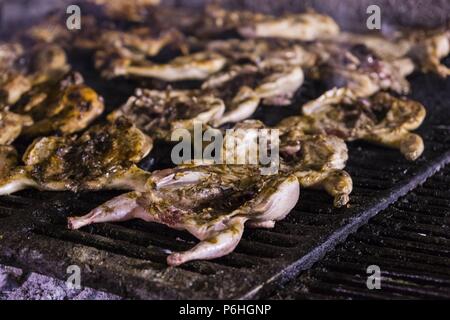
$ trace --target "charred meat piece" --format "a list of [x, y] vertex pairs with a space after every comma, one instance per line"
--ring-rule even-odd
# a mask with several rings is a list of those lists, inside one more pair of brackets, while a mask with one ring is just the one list
[[18, 114], [8, 111], [2, 110], [4, 111], [0, 111], [0, 145], [8, 145], [14, 142], [15, 139], [21, 134], [24, 127], [29, 126], [33, 124], [32, 118], [26, 115], [22, 115]]
[[34, 123], [24, 127], [22, 131], [23, 136], [34, 137], [41, 135], [47, 135], [55, 132], [63, 134], [71, 134], [83, 130], [96, 118], [103, 112], [104, 108], [103, 99], [94, 90], [83, 83], [84, 81], [82, 77], [79, 73], [69, 73], [59, 80], [52, 79], [52, 80], [35, 87], [26, 94], [12, 109], [15, 112], [22, 115], [31, 117]]
[[376, 35], [370, 35], [341, 33], [337, 39], [341, 43], [362, 44], [369, 48], [384, 60], [393, 62], [397, 61], [401, 61], [408, 57], [412, 59], [418, 68], [425, 72], [433, 72], [445, 78], [450, 74], [450, 69], [440, 61], [450, 54], [450, 32], [447, 30], [413, 31], [395, 34], [391, 39]]
[[396, 98], [385, 92], [379, 92], [369, 98], [357, 98], [349, 90], [340, 88], [329, 91], [317, 99], [303, 106], [303, 116], [296, 116], [285, 119], [277, 126], [281, 129], [295, 128], [309, 134], [323, 133], [340, 137], [347, 141], [351, 141], [360, 139], [397, 149], [409, 160], [416, 160], [422, 153], [424, 148], [423, 139], [419, 135], [409, 132], [418, 128], [424, 120], [426, 113], [425, 108], [418, 102], [404, 98]]
[[450, 75], [450, 68], [441, 63], [441, 60], [450, 54], [450, 31], [446, 30], [444, 31], [435, 31], [430, 34], [425, 32], [423, 33], [414, 33], [410, 36], [410, 40], [412, 43], [409, 54], [424, 72], [433, 72], [444, 78]]
[[312, 12], [297, 14], [286, 14], [278, 17], [247, 11], [228, 11], [216, 6], [210, 6], [207, 10], [206, 20], [201, 31], [206, 34], [215, 34], [231, 30], [236, 31], [242, 36], [248, 38], [278, 38], [293, 39], [307, 41], [333, 37], [339, 33], [339, 27], [331, 17]]
[[143, 59], [157, 55], [165, 46], [176, 40], [182, 36], [174, 30], [172, 30], [159, 34], [155, 34], [149, 28], [141, 27], [125, 31], [113, 30], [106, 30], [97, 41], [96, 46], [101, 49], [107, 48], [107, 50], [115, 49], [120, 56], [124, 58], [128, 58], [136, 60]]
[[216, 52], [224, 56], [228, 59], [230, 64], [251, 64], [261, 68], [296, 66], [307, 67], [312, 67], [316, 61], [316, 55], [312, 52], [308, 51], [299, 44], [291, 41], [276, 39], [247, 39], [243, 40], [237, 39], [229, 39], [225, 40], [217, 40], [208, 42], [206, 45], [207, 50]]
[[214, 124], [219, 125], [229, 122], [237, 122], [249, 117], [253, 114], [260, 103], [275, 106], [282, 106], [290, 104], [293, 96], [304, 81], [302, 66], [308, 66], [314, 64], [314, 56], [310, 54], [297, 45], [291, 46], [274, 41], [252, 40], [233, 40], [217, 41], [211, 42], [208, 46], [209, 50], [219, 53], [227, 58], [229, 62], [225, 70], [209, 77], [202, 85], [202, 89], [209, 90], [225, 101], [227, 109], [225, 115]]
[[31, 81], [17, 69], [20, 67], [20, 60], [24, 53], [25, 49], [18, 43], [4, 43], [0, 45], [0, 107], [13, 103], [19, 99], [22, 94], [31, 88]]
[[7, 43], [0, 45], [0, 107], [13, 104], [19, 100], [22, 95], [28, 91], [34, 86], [47, 81], [55, 77], [58, 77], [66, 73], [70, 68], [66, 60], [66, 55], [63, 49], [57, 45], [51, 44], [39, 44], [34, 46], [31, 50], [27, 50], [18, 44]]
[[150, 179], [152, 187], [145, 192], [131, 192], [112, 199], [84, 216], [68, 218], [69, 229], [77, 229], [89, 224], [102, 222], [123, 221], [136, 218], [164, 224], [172, 228], [187, 231], [201, 241], [189, 251], [171, 253], [166, 260], [169, 265], [176, 266], [192, 260], [217, 258], [228, 254], [234, 250], [242, 237], [244, 226], [272, 228], [276, 221], [283, 219], [296, 204], [299, 197], [299, 183], [294, 175], [260, 176], [257, 166], [232, 166], [216, 165], [214, 166], [182, 167], [155, 172]]
[[236, 122], [250, 117], [255, 111], [260, 103], [261, 99], [255, 90], [261, 77], [265, 76], [251, 65], [245, 65], [243, 66], [234, 66], [227, 71], [211, 78], [202, 86], [203, 89], [223, 100], [226, 106], [226, 110], [223, 116], [214, 120], [213, 126], [219, 126], [225, 123], [232, 122]]
[[137, 89], [135, 94], [121, 107], [109, 115], [108, 119], [112, 121], [122, 116], [126, 117], [141, 130], [153, 138], [169, 141], [172, 133], [174, 129], [183, 128], [189, 130], [193, 129], [194, 121], [198, 121], [205, 124], [213, 122], [221, 118], [224, 112], [225, 108], [223, 101], [208, 93], [195, 90], [191, 91], [173, 90], [161, 91], [142, 89]]
[[16, 149], [12, 146], [6, 145], [0, 145], [0, 179], [2, 179], [9, 176], [10, 172], [14, 169], [17, 164], [18, 156]]
[[408, 58], [401, 58], [393, 60], [383, 60], [367, 47], [363, 44], [351, 44], [332, 42], [318, 42], [310, 46], [310, 50], [314, 52], [319, 56], [321, 61], [312, 76], [320, 79], [330, 88], [337, 87], [350, 89], [359, 97], [367, 97], [381, 90], [392, 90], [401, 94], [408, 93], [410, 88], [409, 83], [406, 79], [406, 76], [413, 72], [414, 68], [412, 61]]
[[149, 28], [141, 27], [126, 31], [112, 30], [105, 29], [100, 36], [95, 35], [91, 40], [89, 37], [78, 37], [77, 46], [87, 49], [95, 49], [95, 62], [96, 68], [102, 71], [102, 75], [106, 78], [113, 78], [118, 76], [129, 75], [130, 69], [141, 67], [151, 64], [148, 59], [156, 55], [164, 48], [172, 44], [181, 44], [182, 35], [174, 29], [164, 32], [157, 33]]
[[88, 0], [88, 2], [97, 5], [101, 9], [103, 14], [107, 17], [113, 19], [128, 21], [133, 22], [142, 22], [146, 20], [152, 12], [153, 8], [159, 4], [161, 0], [129, 0], [125, 1], [109, 0]]
[[[293, 173], [298, 179], [301, 186], [305, 188], [310, 188], [323, 189], [334, 198], [334, 207], [340, 207], [346, 205], [349, 201], [349, 196], [353, 188], [353, 184], [351, 176], [344, 170], [346, 162], [348, 158], [348, 150], [346, 144], [342, 139], [335, 136], [327, 135], [305, 135], [292, 129], [284, 133], [281, 137], [281, 142], [280, 151], [284, 160], [284, 166], [283, 170]], [[297, 147], [300, 150], [296, 151]]]
[[187, 55], [177, 57], [166, 63], [155, 63], [145, 59], [137, 59], [123, 58], [115, 51], [111, 53], [109, 52], [98, 54], [96, 58], [96, 64], [97, 68], [102, 68], [106, 66], [106, 70], [102, 73], [109, 78], [120, 76], [128, 76], [148, 78], [154, 78], [169, 82], [187, 80], [203, 80], [207, 78], [211, 75], [221, 70], [226, 65], [226, 59], [221, 55], [211, 52], [199, 52]]
[[152, 147], [152, 140], [132, 125], [125, 119], [118, 119], [114, 124], [94, 126], [80, 136], [67, 136], [61, 137], [53, 136], [38, 138], [29, 146], [23, 157], [24, 165], [12, 170], [9, 176], [1, 179], [0, 184], [0, 194], [9, 194], [30, 187], [42, 190], [69, 190], [73, 191], [106, 189], [143, 190], [148, 174], [137, 168], [135, 164], [148, 154]]
[[260, 136], [255, 130], [270, 129], [258, 120], [246, 120], [235, 125], [232, 131], [227, 131], [224, 139], [223, 162], [232, 163], [238, 159], [249, 159], [253, 156], [259, 157], [261, 147], [268, 147], [267, 154], [276, 151], [273, 144], [277, 144], [281, 159], [273, 158], [274, 163], [270, 164], [279, 166], [280, 172], [293, 174], [297, 177], [301, 187], [323, 189], [334, 197], [334, 206], [339, 207], [346, 205], [349, 200], [349, 195], [352, 191], [352, 180], [349, 174], [343, 170], [348, 159], [348, 150], [344, 141], [336, 136], [320, 134], [308, 134], [294, 126], [283, 127], [279, 132], [278, 141], [271, 141], [272, 135], [265, 136], [270, 140], [268, 144], [258, 143]]

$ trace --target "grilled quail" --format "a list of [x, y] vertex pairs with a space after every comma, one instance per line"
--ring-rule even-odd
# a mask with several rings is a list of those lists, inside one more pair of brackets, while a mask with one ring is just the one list
[[0, 46], [0, 108], [9, 105], [13, 104], [19, 100], [22, 95], [28, 91], [34, 86], [49, 80], [51, 78], [60, 76], [66, 73], [69, 69], [66, 59], [66, 55], [63, 49], [57, 45], [53, 44], [37, 44], [28, 51], [18, 43], [5, 43]]
[[14, 142], [15, 139], [21, 134], [24, 127], [29, 126], [33, 124], [32, 118], [26, 115], [22, 115], [14, 113], [9, 111], [4, 110], [0, 112], [0, 145], [8, 145]]
[[450, 51], [450, 32], [447, 30], [442, 30], [420, 31], [415, 30], [396, 34], [390, 39], [375, 35], [364, 35], [344, 33], [340, 34], [338, 38], [342, 43], [362, 44], [366, 46], [384, 60], [391, 61], [402, 59], [408, 57], [412, 59], [418, 68], [425, 72], [433, 72], [445, 78], [450, 74], [450, 69], [443, 64], [441, 60], [449, 55]]
[[0, 194], [9, 194], [30, 187], [42, 190], [69, 190], [73, 191], [106, 189], [143, 190], [148, 177], [147, 173], [139, 169], [135, 164], [148, 154], [152, 147], [152, 140], [132, 125], [125, 119], [121, 118], [112, 124], [94, 126], [80, 136], [52, 136], [38, 138], [29, 146], [23, 157], [24, 165], [13, 169], [8, 177], [3, 177], [0, 181]]
[[[293, 173], [298, 179], [301, 186], [307, 188], [323, 189], [334, 198], [334, 207], [340, 207], [346, 205], [349, 201], [349, 196], [353, 188], [353, 184], [351, 176], [344, 170], [346, 162], [348, 158], [348, 151], [345, 142], [340, 138], [329, 135], [306, 135], [297, 132], [293, 129], [285, 132], [285, 137], [281, 136], [281, 142], [280, 151], [283, 157], [285, 166], [283, 170]], [[299, 137], [295, 137], [298, 133]], [[299, 151], [295, 151], [298, 147]]]
[[88, 2], [92, 3], [100, 7], [105, 15], [110, 18], [134, 22], [140, 22], [145, 21], [148, 17], [153, 8], [159, 4], [161, 0], [129, 0], [125, 1], [109, 0], [88, 0]]
[[77, 229], [89, 224], [102, 222], [123, 221], [136, 218], [164, 224], [175, 229], [186, 230], [201, 241], [189, 251], [172, 253], [166, 258], [169, 265], [176, 266], [192, 260], [217, 258], [232, 252], [241, 239], [245, 224], [254, 227], [272, 228], [276, 221], [283, 219], [295, 205], [299, 197], [299, 183], [294, 175], [260, 176], [257, 166], [241, 166], [213, 165], [211, 166], [181, 167], [155, 172], [149, 180], [151, 187], [145, 192], [134, 191], [114, 198], [82, 217], [73, 217], [68, 220], [69, 228]]
[[238, 122], [251, 116], [261, 102], [268, 105], [281, 106], [290, 104], [294, 94], [302, 84], [304, 79], [302, 66], [309, 66], [313, 64], [314, 56], [310, 54], [297, 45], [290, 46], [275, 42], [231, 39], [233, 40], [215, 41], [208, 44], [208, 49], [219, 53], [228, 58], [228, 67], [223, 71], [213, 75], [203, 83], [202, 88], [206, 90], [211, 90], [216, 95], [224, 100], [227, 108], [225, 115], [214, 124], [219, 125], [228, 122]]
[[425, 33], [415, 33], [409, 38], [412, 43], [409, 53], [408, 53], [424, 72], [433, 72], [444, 78], [450, 75], [450, 68], [441, 63], [441, 60], [450, 54], [450, 31], [447, 30], [443, 31], [436, 31], [431, 34]]
[[17, 165], [17, 161], [18, 155], [16, 149], [12, 146], [4, 145], [0, 145], [0, 179], [4, 178], [9, 176], [11, 170]]
[[150, 136], [155, 139], [170, 141], [173, 130], [180, 128], [192, 130], [195, 120], [206, 124], [212, 122], [221, 118], [225, 109], [223, 101], [208, 93], [194, 90], [190, 91], [174, 90], [161, 91], [142, 89], [137, 89], [135, 94], [121, 107], [109, 115], [108, 119], [113, 121], [119, 117], [124, 116], [131, 120], [137, 127]]
[[199, 32], [206, 34], [216, 34], [221, 32], [233, 30], [238, 32], [242, 36], [248, 38], [278, 38], [293, 39], [307, 41], [333, 37], [339, 33], [339, 27], [331, 17], [311, 12], [300, 14], [286, 14], [278, 17], [246, 11], [228, 11], [216, 6], [211, 6], [207, 9], [207, 13], [203, 28]]
[[318, 66], [311, 76], [321, 79], [329, 88], [338, 87], [347, 88], [353, 91], [353, 93], [359, 97], [367, 97], [381, 90], [392, 90], [401, 94], [408, 93], [410, 88], [409, 83], [406, 78], [414, 69], [414, 63], [408, 58], [402, 58], [391, 60], [383, 60], [367, 47], [363, 44], [352, 44], [333, 42], [320, 42], [310, 45], [309, 49], [320, 57]]
[[[221, 55], [211, 52], [199, 52], [191, 54], [179, 56], [166, 63], [155, 63], [145, 59], [134, 60], [127, 58], [123, 59], [119, 55], [119, 59], [115, 59], [114, 54], [112, 57], [106, 56], [106, 59], [112, 59], [112, 64], [106, 64], [108, 67], [104, 73], [107, 77], [128, 76], [148, 78], [154, 78], [169, 82], [185, 80], [203, 80], [222, 69], [226, 63], [226, 59]], [[97, 67], [101, 68], [105, 64], [103, 56], [101, 58], [97, 57]]]
[[281, 130], [295, 128], [308, 134], [320, 133], [338, 136], [347, 141], [351, 141], [360, 139], [397, 149], [409, 160], [416, 160], [422, 153], [424, 148], [423, 139], [419, 135], [409, 132], [418, 128], [424, 120], [426, 113], [425, 108], [418, 102], [404, 98], [397, 98], [385, 92], [380, 92], [368, 98], [358, 98], [349, 90], [341, 88], [328, 91], [319, 98], [304, 105], [302, 116], [294, 116], [283, 120], [278, 126]]
[[138, 70], [147, 70], [144, 68], [149, 68], [150, 63], [147, 59], [156, 55], [164, 48], [169, 45], [178, 43], [182, 37], [180, 33], [175, 30], [157, 33], [148, 28], [142, 27], [126, 31], [112, 30], [104, 30], [100, 38], [96, 37], [90, 39], [87, 37], [78, 37], [77, 46], [85, 48], [95, 48], [95, 64], [97, 69], [101, 70], [102, 74], [105, 78], [113, 78], [118, 76], [133, 75]]
[[334, 206], [341, 207], [348, 203], [349, 195], [352, 191], [352, 180], [349, 174], [343, 170], [348, 158], [348, 152], [346, 144], [342, 139], [332, 135], [316, 134], [308, 134], [294, 126], [279, 127], [279, 141], [271, 141], [271, 136], [265, 136], [269, 141], [268, 145], [258, 144], [259, 134], [251, 129], [270, 129], [258, 120], [246, 120], [235, 125], [232, 131], [228, 131], [224, 138], [223, 162], [228, 163], [235, 163], [239, 159], [249, 159], [253, 156], [259, 157], [261, 147], [267, 147], [269, 154], [275, 142], [279, 144], [278, 149], [282, 159], [272, 158], [273, 163], [267, 165], [279, 165], [280, 171], [284, 173], [291, 173], [297, 177], [302, 187], [323, 189], [334, 197]]
[[82, 77], [79, 73], [69, 73], [62, 78], [56, 81], [54, 79], [35, 87], [26, 94], [12, 109], [14, 112], [31, 117], [35, 123], [23, 127], [22, 134], [28, 137], [36, 137], [42, 135], [47, 135], [56, 132], [63, 134], [71, 134], [84, 129], [96, 118], [103, 112], [104, 108], [103, 99], [94, 90], [83, 83], [84, 81]]

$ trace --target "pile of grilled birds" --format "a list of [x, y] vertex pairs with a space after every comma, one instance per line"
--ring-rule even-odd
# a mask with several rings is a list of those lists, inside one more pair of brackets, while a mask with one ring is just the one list
[[[0, 194], [5, 195], [28, 188], [47, 190], [80, 192], [93, 190], [116, 189], [128, 191], [86, 214], [67, 219], [69, 228], [77, 229], [92, 223], [121, 221], [137, 218], [188, 231], [201, 241], [189, 251], [171, 253], [167, 259], [169, 265], [176, 266], [192, 260], [217, 258], [232, 252], [240, 240], [245, 226], [252, 228], [272, 228], [291, 211], [298, 201], [301, 187], [323, 189], [332, 196], [336, 207], [347, 206], [352, 188], [352, 178], [344, 170], [348, 156], [346, 141], [362, 140], [399, 150], [403, 157], [412, 161], [419, 158], [424, 149], [423, 139], [412, 131], [420, 126], [426, 115], [424, 106], [405, 97], [410, 88], [406, 77], [415, 70], [449, 76], [450, 70], [441, 61], [450, 52], [450, 34], [449, 30], [409, 31], [394, 34], [389, 39], [377, 34], [364, 35], [342, 32], [332, 18], [313, 12], [275, 16], [243, 11], [235, 12], [212, 6], [199, 13], [161, 6], [154, 0], [116, 1], [89, 0], [88, 6], [96, 8], [96, 15], [83, 15], [81, 30], [67, 30], [62, 16], [56, 15], [0, 44]], [[278, 174], [264, 175], [255, 164], [217, 164], [198, 161], [152, 172], [141, 169], [138, 164], [151, 150], [155, 141], [169, 142], [172, 131], [180, 128], [192, 130], [196, 120], [204, 127], [221, 130], [226, 138], [238, 139], [238, 153], [246, 153], [255, 144], [248, 144], [247, 129], [278, 129], [280, 158]], [[103, 98], [85, 82], [82, 75], [72, 70], [66, 53], [82, 51], [92, 56], [92, 66], [104, 82], [116, 77], [132, 78], [141, 84], [126, 103], [105, 116]], [[287, 117], [273, 127], [251, 118], [258, 107], [281, 108], [292, 105], [305, 79], [322, 83], [324, 90], [318, 98], [298, 106], [298, 115]], [[28, 142], [28, 147], [20, 156], [15, 147], [17, 140]], [[231, 132], [227, 138], [225, 128], [244, 129]], [[182, 87], [187, 80], [190, 88]]]

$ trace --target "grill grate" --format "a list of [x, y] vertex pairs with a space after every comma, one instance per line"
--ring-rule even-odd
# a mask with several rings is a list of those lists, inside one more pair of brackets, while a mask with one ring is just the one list
[[[320, 298], [324, 299], [379, 298], [385, 299], [450, 298], [450, 193], [442, 184], [450, 179], [450, 167], [446, 167], [423, 185], [395, 203], [348, 239], [343, 245], [329, 254], [313, 268], [290, 283], [273, 298], [277, 299]], [[366, 268], [373, 264], [381, 268], [381, 290], [368, 290], [366, 286], [367, 275]]]

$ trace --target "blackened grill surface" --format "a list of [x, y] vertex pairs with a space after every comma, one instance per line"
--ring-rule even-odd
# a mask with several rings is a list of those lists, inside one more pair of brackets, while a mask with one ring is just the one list
[[[271, 298], [278, 299], [436, 299], [450, 299], [450, 194], [448, 187], [450, 180], [450, 166], [431, 178], [426, 183], [393, 204], [350, 237], [345, 243], [329, 254], [315, 266], [287, 285]], [[368, 275], [366, 268], [371, 265], [378, 265], [381, 271], [381, 288], [377, 290], [369, 290], [366, 285]]]

